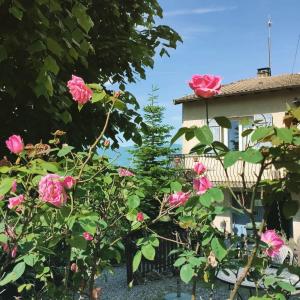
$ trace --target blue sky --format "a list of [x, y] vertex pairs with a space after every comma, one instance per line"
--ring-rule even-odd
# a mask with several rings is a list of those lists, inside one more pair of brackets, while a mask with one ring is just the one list
[[[182, 36], [183, 44], [179, 44], [175, 51], [170, 51], [171, 58], [156, 56], [154, 69], [147, 70], [147, 80], [140, 80], [135, 84], [127, 86], [128, 90], [135, 94], [141, 105], [145, 104], [152, 85], [159, 86], [159, 104], [166, 106], [165, 122], [173, 125], [177, 131], [181, 124], [181, 105], [174, 106], [172, 100], [192, 92], [186, 84], [193, 74], [217, 74], [223, 76], [223, 83], [256, 76], [256, 68], [268, 66], [267, 47], [267, 19], [270, 14], [272, 18], [272, 74], [291, 73], [298, 37], [300, 33], [300, 0], [168, 0], [159, 0], [164, 12], [164, 19], [158, 22], [168, 25], [174, 29]], [[300, 72], [300, 48], [295, 67], [295, 73]]]

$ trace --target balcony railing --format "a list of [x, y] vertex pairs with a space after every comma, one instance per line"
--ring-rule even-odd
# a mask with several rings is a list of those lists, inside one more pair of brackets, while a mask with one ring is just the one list
[[[206, 166], [207, 170], [207, 175], [211, 182], [212, 182], [216, 185], [226, 185], [228, 182], [231, 187], [242, 187], [243, 185], [242, 177], [243, 165], [244, 162], [241, 160], [237, 161], [234, 165], [228, 168], [227, 169], [229, 179], [228, 181], [224, 170], [220, 161], [213, 154], [197, 155], [191, 155], [177, 154], [172, 157], [172, 161], [171, 166], [180, 169], [184, 169], [188, 177], [192, 175], [193, 166], [194, 166], [196, 162], [202, 162]], [[245, 165], [244, 178], [246, 187], [251, 187], [256, 181], [259, 173], [260, 165], [258, 164], [252, 164], [246, 162]], [[266, 170], [263, 173], [262, 178], [263, 180], [270, 179], [268, 180], [280, 179], [284, 177], [285, 175], [284, 169], [277, 170], [272, 166], [268, 166]]]

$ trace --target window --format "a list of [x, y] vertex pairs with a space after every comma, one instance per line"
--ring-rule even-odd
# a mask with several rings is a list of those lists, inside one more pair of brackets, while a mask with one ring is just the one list
[[220, 129], [220, 127], [214, 119], [210, 119], [212, 120], [209, 120], [209, 126], [212, 132], [213, 136], [213, 140], [216, 141], [222, 141], [221, 127]]
[[231, 120], [231, 128], [228, 129], [228, 139], [227, 143], [229, 150], [237, 150], [237, 152], [240, 148], [240, 143], [239, 124], [239, 120], [235, 119]]

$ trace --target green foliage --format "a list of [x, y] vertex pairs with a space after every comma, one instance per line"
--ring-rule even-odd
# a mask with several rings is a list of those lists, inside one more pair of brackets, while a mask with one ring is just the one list
[[[78, 148], [92, 144], [94, 138], [103, 127], [106, 112], [101, 101], [104, 94], [96, 93], [92, 99], [97, 105], [87, 105], [79, 112], [74, 102], [66, 94], [66, 84], [73, 73], [89, 81], [97, 77], [101, 84], [108, 82], [118, 84], [123, 91], [127, 82], [134, 82], [138, 78], [145, 79], [145, 69], [154, 65], [154, 56], [158, 53], [168, 56], [168, 49], [176, 47], [181, 38], [173, 29], [163, 24], [157, 25], [157, 20], [162, 17], [162, 9], [156, 0], [142, 2], [135, 0], [120, 6], [119, 1], [93, 1], [71, 0], [61, 1], [57, 0], [45, 1], [0, 1], [1, 20], [0, 37], [0, 98], [4, 105], [0, 112], [0, 118], [6, 122], [1, 127], [1, 136], [5, 138], [14, 133], [21, 134], [26, 142], [36, 143], [41, 140], [46, 141], [51, 137], [50, 132], [61, 129], [67, 132], [66, 142]], [[121, 97], [126, 105], [121, 102], [116, 103], [122, 108], [122, 112], [115, 111], [113, 117], [115, 124], [108, 129], [105, 136], [112, 138], [114, 148], [118, 145], [117, 134], [123, 135], [125, 140], [133, 139], [136, 143], [140, 141], [140, 132], [136, 125], [143, 125], [137, 111], [139, 106], [133, 95], [125, 92]], [[7, 152], [2, 142], [0, 149], [2, 155]]]

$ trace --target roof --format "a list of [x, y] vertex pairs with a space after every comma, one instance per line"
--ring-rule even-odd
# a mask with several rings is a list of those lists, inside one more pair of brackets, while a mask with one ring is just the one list
[[[263, 77], [259, 77], [241, 80], [227, 84], [223, 85], [221, 88], [221, 93], [213, 98], [221, 98], [233, 96], [267, 92], [271, 91], [288, 89], [293, 88], [300, 88], [300, 74], [283, 74], [283, 75]], [[195, 94], [191, 94], [174, 100], [174, 104], [178, 104], [200, 100]]]

